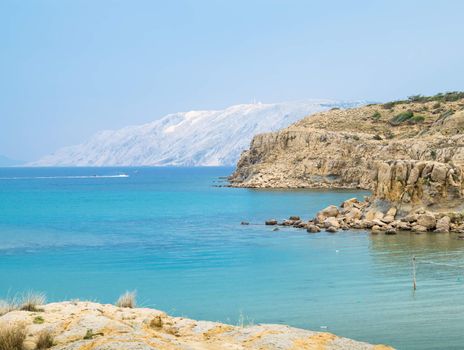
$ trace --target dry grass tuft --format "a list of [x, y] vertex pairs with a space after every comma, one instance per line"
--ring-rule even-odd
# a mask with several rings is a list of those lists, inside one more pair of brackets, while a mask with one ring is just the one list
[[11, 311], [19, 309], [18, 308], [18, 306], [15, 300], [0, 300], [0, 316], [4, 315]]
[[26, 331], [24, 325], [17, 325], [13, 326], [9, 326], [0, 328], [0, 350], [23, 350], [23, 343], [26, 337]]
[[38, 292], [34, 292], [30, 291], [25, 293], [20, 297], [19, 302], [19, 309], [25, 311], [30, 311], [34, 312], [41, 311], [43, 311], [37, 307], [45, 304], [46, 302], [46, 297], [44, 293]]
[[116, 306], [126, 308], [132, 308], [136, 307], [136, 291], [127, 291], [122, 295], [120, 296], [116, 303]]
[[54, 344], [54, 338], [52, 334], [49, 330], [44, 330], [39, 334], [36, 346], [36, 350], [45, 350], [51, 348]]

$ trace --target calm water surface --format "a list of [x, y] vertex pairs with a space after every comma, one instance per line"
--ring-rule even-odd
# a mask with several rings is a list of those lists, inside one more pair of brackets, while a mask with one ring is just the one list
[[[366, 192], [291, 191], [234, 189], [214, 186], [221, 182], [220, 177], [231, 174], [232, 168], [86, 168], [12, 169], [2, 168], [0, 172], [0, 296], [6, 297], [25, 290], [46, 291], [49, 301], [75, 298], [112, 302], [125, 290], [137, 289], [139, 304], [161, 309], [176, 315], [234, 323], [243, 315], [249, 323], [283, 323], [316, 330], [325, 330], [364, 341], [391, 344], [400, 349], [462, 349], [464, 320], [464, 242], [451, 235], [417, 235], [406, 233], [394, 236], [372, 235], [362, 231], [311, 234], [291, 228], [275, 232], [263, 225], [240, 226], [242, 219], [257, 224], [271, 217], [284, 218], [295, 214], [309, 219], [318, 209], [354, 196], [362, 197]], [[412, 292], [411, 258], [415, 254], [418, 259], [418, 291]], [[111, 177], [123, 173], [130, 177]]]

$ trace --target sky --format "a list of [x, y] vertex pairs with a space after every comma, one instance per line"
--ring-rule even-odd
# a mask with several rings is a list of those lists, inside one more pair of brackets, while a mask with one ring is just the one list
[[352, 100], [386, 101], [416, 94], [432, 94], [445, 91], [464, 90], [464, 20], [464, 1], [390, 0], [342, 1], [244, 0], [147, 1], [69, 0], [0, 0], [0, 154], [27, 161], [34, 160], [63, 146], [80, 143], [98, 131], [148, 122], [169, 113], [199, 109], [217, 109], [240, 103], [250, 103], [255, 99], [264, 103], [317, 98]]

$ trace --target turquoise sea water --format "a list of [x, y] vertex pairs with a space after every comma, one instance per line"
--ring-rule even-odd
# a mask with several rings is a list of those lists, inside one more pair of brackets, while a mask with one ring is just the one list
[[[464, 324], [464, 242], [451, 235], [417, 235], [405, 233], [394, 236], [374, 235], [361, 231], [311, 234], [290, 227], [276, 232], [262, 224], [265, 219], [300, 215], [305, 218], [312, 217], [318, 209], [354, 196], [361, 197], [367, 193], [344, 191], [291, 191], [236, 189], [214, 186], [221, 183], [220, 177], [230, 175], [232, 168], [51, 168], [47, 169], [3, 168], [0, 172], [0, 297], [11, 296], [18, 292], [33, 290], [46, 291], [49, 301], [80, 298], [112, 303], [125, 290], [137, 289], [139, 303], [177, 315], [236, 323], [242, 318], [252, 323], [283, 323], [305, 328], [327, 331], [364, 341], [391, 344], [400, 349], [463, 349], [462, 331]], [[412, 291], [411, 258], [417, 255], [417, 292]], [[239, 225], [244, 220], [251, 222], [249, 226]], [[110, 177], [123, 173], [130, 177]]]

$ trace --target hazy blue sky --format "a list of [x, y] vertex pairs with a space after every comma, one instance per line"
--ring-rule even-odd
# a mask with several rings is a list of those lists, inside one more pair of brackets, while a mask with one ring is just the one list
[[108, 1], [98, 0], [80, 1], [0, 0], [0, 153], [19, 159], [32, 160], [61, 146], [80, 142], [97, 131], [150, 121], [167, 113], [195, 109], [221, 108], [233, 104], [250, 102], [254, 97], [264, 103], [311, 98], [388, 100], [418, 93], [427, 94], [450, 90], [464, 90], [464, 1], [374, 1], [284, 1], [236, 1]]

